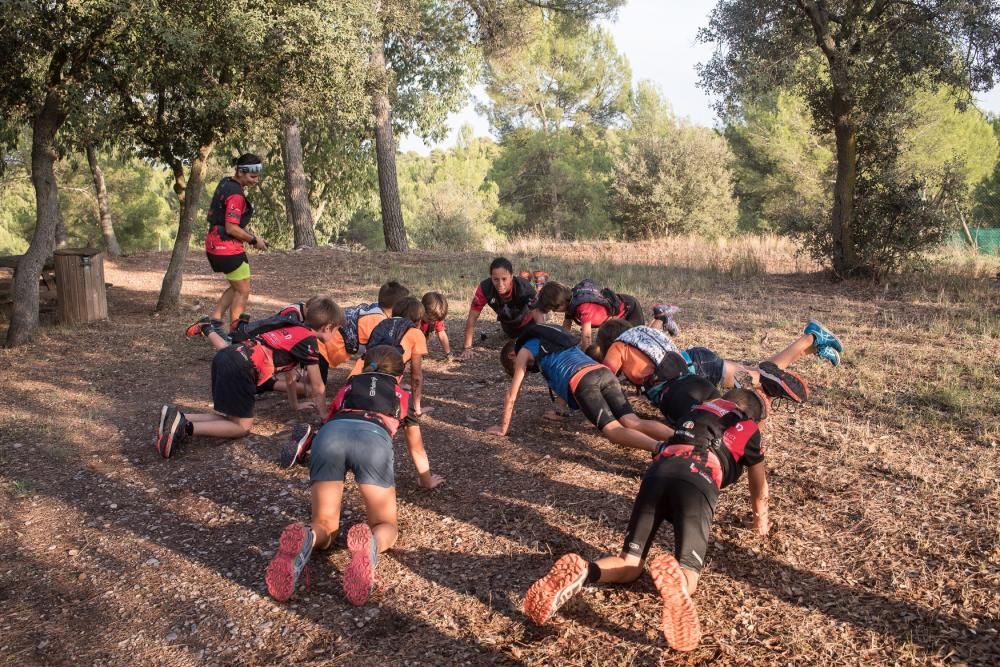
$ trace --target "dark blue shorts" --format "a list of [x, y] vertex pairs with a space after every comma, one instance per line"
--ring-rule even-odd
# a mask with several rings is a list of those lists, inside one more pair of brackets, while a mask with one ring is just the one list
[[724, 376], [724, 369], [725, 361], [717, 354], [709, 348], [701, 347], [695, 347], [684, 350], [684, 354], [687, 355], [694, 366], [694, 372], [698, 375], [708, 380], [714, 385], [718, 386], [721, 382]]
[[333, 420], [324, 425], [314, 438], [311, 449], [310, 478], [311, 482], [324, 481], [344, 481], [347, 471], [352, 471], [356, 482], [360, 484], [369, 484], [385, 488], [394, 487], [394, 454], [390, 434], [379, 425], [360, 419], [341, 419]]

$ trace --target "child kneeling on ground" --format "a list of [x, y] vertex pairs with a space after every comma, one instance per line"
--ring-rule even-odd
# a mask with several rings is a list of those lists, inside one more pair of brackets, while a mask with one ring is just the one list
[[[212, 393], [215, 413], [183, 413], [174, 406], [166, 405], [162, 407], [156, 434], [156, 447], [162, 458], [170, 458], [176, 446], [191, 436], [205, 436], [234, 439], [248, 435], [254, 422], [255, 402], [259, 387], [270, 384], [279, 373], [284, 373], [287, 397], [293, 411], [314, 407], [322, 417], [325, 388], [319, 369], [319, 342], [329, 340], [343, 320], [343, 312], [333, 300], [323, 297], [311, 306], [304, 322], [267, 331], [242, 342], [219, 349], [213, 357], [211, 369]], [[298, 384], [295, 371], [298, 366], [305, 367], [312, 403], [298, 403]], [[208, 336], [218, 338], [219, 334], [213, 330]]]
[[[409, 394], [398, 385], [404, 366], [400, 352], [388, 346], [375, 346], [366, 351], [362, 372], [349, 378], [332, 402], [326, 422], [311, 442], [310, 476], [312, 503], [312, 524], [293, 523], [286, 527], [280, 537], [278, 551], [267, 569], [265, 579], [270, 595], [281, 602], [289, 599], [314, 549], [327, 550], [338, 531], [346, 471], [352, 471], [365, 504], [367, 523], [354, 524], [347, 533], [347, 544], [352, 558], [342, 578], [346, 598], [351, 604], [361, 605], [366, 602], [372, 588], [378, 555], [393, 547], [398, 535], [392, 438], [402, 422], [405, 432], [419, 431], [419, 425], [411, 421], [408, 413]], [[407, 444], [418, 475], [418, 485], [425, 490], [434, 489], [446, 480], [432, 473], [421, 439], [407, 437]]]
[[[621, 554], [588, 562], [575, 553], [562, 556], [547, 574], [530, 587], [524, 601], [524, 611], [536, 624], [543, 624], [587, 583], [630, 583], [638, 579], [654, 537], [663, 520], [669, 521], [674, 527], [674, 554], [662, 554], [651, 561], [648, 569], [663, 602], [661, 628], [669, 645], [677, 651], [691, 651], [699, 645], [701, 633], [697, 612], [692, 599], [704, 563], [712, 521], [720, 491], [737, 481], [747, 467], [754, 528], [761, 537], [769, 532], [767, 484], [762, 443], [757, 423], [764, 418], [764, 404], [758, 395], [748, 389], [733, 389], [722, 396], [696, 406], [685, 415], [673, 437], [661, 444], [642, 481], [631, 514]], [[713, 392], [715, 387], [703, 379], [690, 376]]]

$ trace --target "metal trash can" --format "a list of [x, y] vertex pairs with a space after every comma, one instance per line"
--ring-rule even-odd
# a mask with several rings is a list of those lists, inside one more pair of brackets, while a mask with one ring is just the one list
[[92, 248], [64, 248], [54, 251], [54, 258], [58, 300], [58, 313], [59, 321], [66, 324], [75, 324], [107, 319], [108, 314], [103, 262], [104, 254], [99, 250]]

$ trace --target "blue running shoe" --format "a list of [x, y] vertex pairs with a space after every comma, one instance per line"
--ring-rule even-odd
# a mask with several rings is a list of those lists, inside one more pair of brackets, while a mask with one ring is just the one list
[[818, 348], [817, 349], [817, 356], [830, 362], [835, 367], [839, 365], [841, 358], [839, 352], [831, 346], [823, 346]]
[[809, 320], [802, 333], [812, 335], [814, 339], [814, 344], [818, 352], [821, 348], [829, 346], [839, 352], [843, 352], [843, 348], [839, 339], [830, 331], [819, 322], [815, 320]]

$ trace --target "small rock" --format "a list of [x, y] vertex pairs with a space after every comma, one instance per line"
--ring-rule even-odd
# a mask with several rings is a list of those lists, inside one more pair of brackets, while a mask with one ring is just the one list
[[109, 505], [110, 510], [111, 509], [114, 510], [118, 508], [118, 505], [113, 503]]
[[167, 634], [165, 638], [167, 642], [173, 642], [177, 640], [178, 639], [178, 635], [176, 633], [172, 632], [168, 634]]
[[144, 564], [151, 567], [157, 567], [160, 565], [160, 561], [154, 557], [152, 557], [147, 560]]
[[23, 447], [24, 446], [23, 443], [14, 443], [13, 446], [15, 449], [19, 449]]
[[71, 549], [69, 550], [68, 551], [68, 555], [72, 557], [78, 556], [80, 552], [76, 549]]

